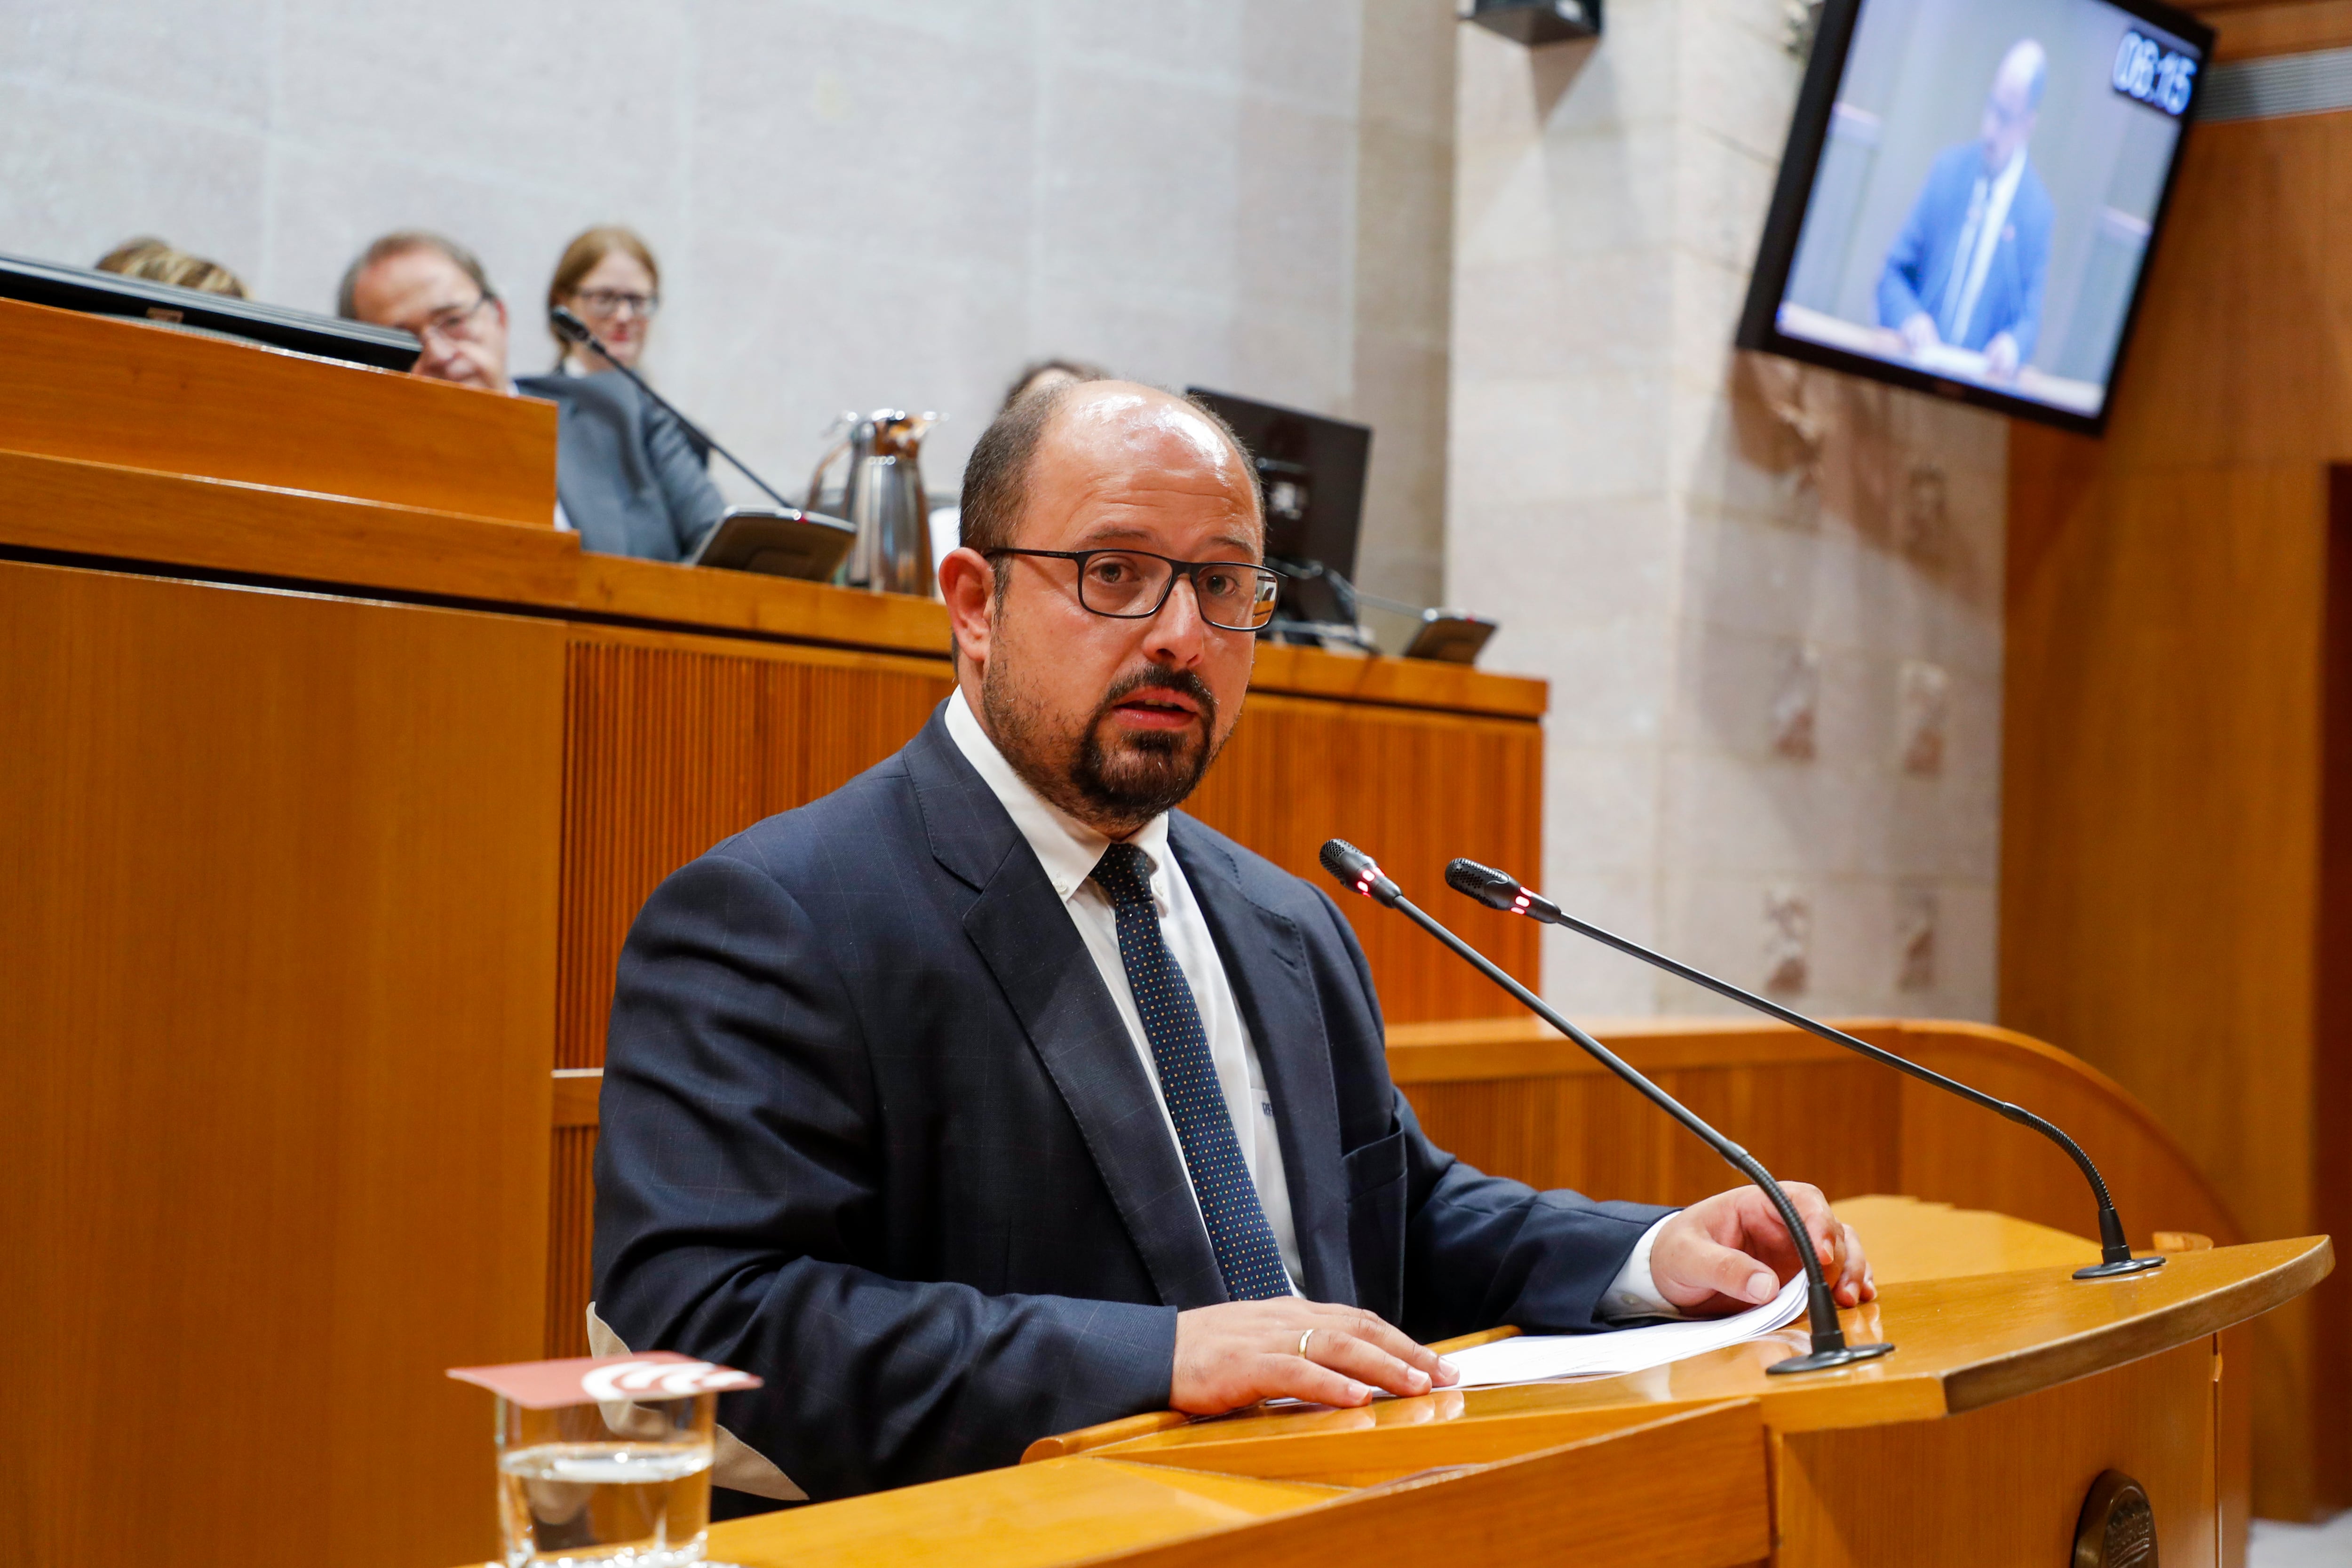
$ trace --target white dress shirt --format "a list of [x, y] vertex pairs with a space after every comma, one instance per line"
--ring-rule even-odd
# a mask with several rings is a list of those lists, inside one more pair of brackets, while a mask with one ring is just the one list
[[1979, 220], [1973, 230], [1964, 231], [1953, 277], [1960, 290], [1952, 317], [1953, 331], [1947, 341], [1956, 345], [1964, 342], [2026, 164], [2027, 150], [2020, 148], [1997, 177], [1992, 177], [1989, 193], [1986, 188], [1987, 176], [1979, 174], [1973, 206], [1979, 210]]
[[[1274, 1104], [1253, 1042], [1200, 906], [1170, 847], [1165, 814], [1155, 817], [1129, 840], [1147, 857], [1164, 942], [1192, 993], [1242, 1155], [1294, 1287], [1302, 1271]], [[1059, 896], [1115, 1004], [1160, 1107], [1171, 1145], [1181, 1151], [1147, 1035], [1135, 1004], [1118, 945], [1114, 908], [1090, 877], [1111, 840], [1049, 804], [1030, 788], [996, 747], [960, 691], [947, 703], [946, 729], [961, 752], [1003, 805]], [[1603, 1316], [1679, 1315], [1656, 1294], [1648, 1264], [1655, 1226], [1640, 1241], [1602, 1302]]]

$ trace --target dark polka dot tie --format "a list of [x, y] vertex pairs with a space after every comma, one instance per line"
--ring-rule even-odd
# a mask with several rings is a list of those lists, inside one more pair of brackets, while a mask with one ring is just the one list
[[1158, 1072], [1162, 1092], [1230, 1298], [1236, 1300], [1277, 1298], [1292, 1293], [1284, 1263], [1242, 1154], [1193, 994], [1162, 938], [1145, 853], [1130, 844], [1113, 843], [1091, 875], [1113, 905], [1122, 961]]

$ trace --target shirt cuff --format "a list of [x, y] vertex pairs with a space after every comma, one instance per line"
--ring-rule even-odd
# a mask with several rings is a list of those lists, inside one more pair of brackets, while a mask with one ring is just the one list
[[1683, 1319], [1684, 1313], [1657, 1292], [1650, 1264], [1653, 1247], [1661, 1227], [1674, 1215], [1670, 1215], [1654, 1223], [1641, 1237], [1614, 1281], [1601, 1300], [1598, 1315], [1604, 1322], [1643, 1318]]

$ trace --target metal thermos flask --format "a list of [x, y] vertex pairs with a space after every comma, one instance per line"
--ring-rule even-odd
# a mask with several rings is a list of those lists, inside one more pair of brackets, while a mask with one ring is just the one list
[[929, 510], [919, 463], [920, 441], [940, 416], [935, 414], [909, 415], [900, 410], [879, 410], [865, 416], [850, 412], [841, 417], [847, 433], [820, 460], [810, 487], [807, 510], [823, 512], [824, 480], [836, 455], [849, 457], [838, 513], [856, 528], [856, 541], [843, 569], [843, 583], [872, 591], [929, 596], [934, 590], [934, 570], [929, 527]]

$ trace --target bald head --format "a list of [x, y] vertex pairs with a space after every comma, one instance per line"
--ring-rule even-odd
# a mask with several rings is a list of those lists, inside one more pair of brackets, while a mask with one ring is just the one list
[[1990, 89], [1979, 134], [1987, 167], [1996, 173], [2005, 168], [2030, 139], [2047, 82], [2048, 64], [2046, 51], [2039, 42], [2031, 38], [2019, 40], [2004, 55]]
[[961, 543], [981, 552], [1021, 543], [1033, 510], [1051, 510], [1065, 518], [1075, 508], [1090, 508], [1107, 528], [1155, 496], [1172, 500], [1181, 496], [1231, 517], [1235, 542], [1254, 560], [1263, 553], [1263, 523], [1254, 470], [1237, 438], [1218, 416], [1198, 405], [1159, 389], [1130, 382], [1094, 381], [1046, 388], [1024, 398], [1000, 415], [977, 443], [966, 468], [962, 497]]

